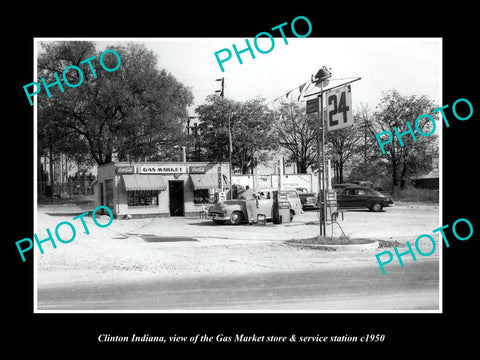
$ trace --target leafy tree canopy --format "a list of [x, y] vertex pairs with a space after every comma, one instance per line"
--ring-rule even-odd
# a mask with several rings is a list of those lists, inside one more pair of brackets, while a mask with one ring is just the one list
[[[49, 138], [39, 139], [39, 152], [48, 147], [47, 141], [52, 141], [65, 151], [69, 150], [73, 152], [86, 151], [98, 165], [110, 162], [115, 155], [119, 160], [133, 160], [148, 159], [157, 155], [161, 147], [169, 146], [181, 136], [182, 123], [187, 117], [187, 106], [192, 104], [193, 100], [192, 92], [165, 70], [157, 70], [157, 58], [154, 53], [141, 44], [130, 43], [123, 45], [107, 47], [116, 51], [121, 59], [121, 65], [116, 71], [108, 72], [101, 67], [99, 59], [102, 52], [96, 50], [93, 43], [76, 41], [72, 42], [65, 41], [43, 44], [45, 51], [40, 54], [38, 60], [38, 78], [44, 78], [47, 84], [55, 83], [54, 72], [61, 78], [65, 68], [70, 65], [78, 66], [82, 71], [84, 81], [80, 83], [80, 74], [73, 69], [65, 73], [70, 84], [81, 84], [73, 89], [64, 84], [64, 93], [55, 85], [49, 89], [52, 94], [50, 99], [43, 90], [39, 93], [38, 129], [42, 128], [42, 132], [57, 135]], [[115, 68], [117, 61], [116, 56], [107, 53], [103, 58], [105, 66], [111, 69]], [[97, 57], [89, 63], [80, 62], [93, 56]], [[61, 137], [66, 131], [70, 134], [69, 138]]]
[[262, 99], [255, 99], [244, 102], [240, 102], [214, 95], [207, 96], [207, 103], [200, 105], [196, 109], [200, 122], [200, 140], [205, 152], [204, 157], [210, 161], [229, 161], [229, 122], [232, 145], [232, 167], [243, 173], [248, 173], [254, 166], [255, 161], [262, 160], [259, 150], [269, 150], [274, 148], [272, 128], [268, 121], [268, 111]]

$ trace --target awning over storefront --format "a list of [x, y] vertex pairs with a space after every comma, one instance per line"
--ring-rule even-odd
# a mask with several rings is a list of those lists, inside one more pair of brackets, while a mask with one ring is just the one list
[[216, 174], [191, 174], [190, 177], [194, 187], [195, 190], [203, 189], [218, 188], [219, 186], [218, 179], [218, 175]]
[[162, 190], [160, 191], [166, 190], [167, 186], [165, 181], [161, 175], [136, 174], [121, 175], [124, 180], [126, 191], [153, 190]]

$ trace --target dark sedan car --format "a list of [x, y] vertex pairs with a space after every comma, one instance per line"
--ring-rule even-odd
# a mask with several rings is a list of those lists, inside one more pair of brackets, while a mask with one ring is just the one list
[[337, 194], [342, 192], [346, 187], [357, 186], [358, 186], [358, 184], [350, 183], [344, 183], [342, 184], [334, 184], [332, 187], [335, 191]]
[[349, 186], [336, 195], [339, 209], [350, 209], [367, 208], [373, 211], [381, 211], [385, 207], [394, 206], [393, 200], [389, 197], [384, 195], [373, 189], [359, 186]]
[[303, 210], [314, 209], [318, 209], [319, 207], [318, 203], [317, 196], [315, 193], [303, 192], [299, 192], [298, 194], [301, 201], [302, 206]]

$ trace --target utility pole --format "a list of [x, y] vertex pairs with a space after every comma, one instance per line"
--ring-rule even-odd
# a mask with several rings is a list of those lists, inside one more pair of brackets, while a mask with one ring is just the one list
[[221, 90], [217, 90], [214, 92], [219, 93], [220, 93], [220, 95], [223, 99], [224, 97], [224, 79], [223, 77], [220, 79], [216, 79], [216, 81], [221, 81]]
[[[232, 146], [231, 125], [231, 114], [227, 114], [228, 126], [229, 146], [229, 180], [230, 194], [230, 198], [231, 200], [232, 188]], [[221, 90], [217, 90], [214, 92], [219, 93], [223, 100], [224, 98], [224, 77], [215, 80], [217, 81], [221, 81]]]

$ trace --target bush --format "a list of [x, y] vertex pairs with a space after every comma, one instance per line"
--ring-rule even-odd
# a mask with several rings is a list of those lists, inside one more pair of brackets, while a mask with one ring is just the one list
[[408, 201], [432, 202], [439, 202], [439, 190], [429, 189], [424, 189], [416, 188], [412, 186], [407, 186], [402, 190], [398, 190], [393, 194], [393, 200]]

